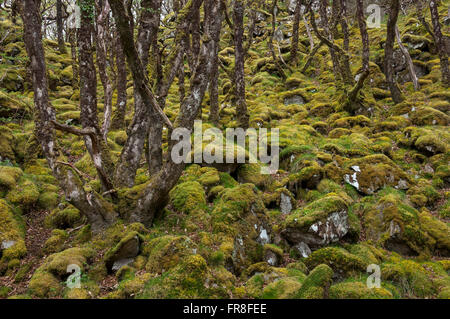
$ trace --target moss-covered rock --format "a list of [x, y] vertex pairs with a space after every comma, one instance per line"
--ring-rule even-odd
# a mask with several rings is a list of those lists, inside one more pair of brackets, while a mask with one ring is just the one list
[[410, 185], [410, 179], [395, 163], [386, 156], [381, 154], [378, 154], [349, 161], [345, 166], [348, 167], [347, 172], [344, 176], [344, 181], [355, 187], [359, 191], [365, 194], [369, 195], [373, 194], [380, 189], [386, 186], [391, 186], [397, 189], [408, 189]]
[[332, 268], [336, 274], [343, 276], [353, 273], [364, 272], [369, 264], [368, 261], [361, 258], [357, 256], [352, 254], [346, 250], [342, 248], [338, 247], [325, 247], [313, 252], [309, 257], [304, 260], [304, 262], [310, 270], [311, 269], [321, 264], [325, 264]]
[[146, 264], [146, 270], [155, 273], [163, 273], [178, 265], [184, 257], [191, 255], [196, 252], [196, 244], [187, 237], [185, 236], [171, 236], [169, 235], [156, 238], [145, 244], [142, 250], [144, 255], [148, 256], [148, 260]]
[[186, 182], [179, 184], [172, 189], [169, 195], [171, 204], [173, 205], [176, 210], [183, 212], [187, 214], [194, 211], [199, 210], [204, 208], [206, 204], [206, 198], [205, 192], [203, 188], [200, 183], [195, 181]]
[[291, 243], [297, 245], [302, 243], [312, 248], [318, 248], [331, 243], [336, 242], [346, 235], [349, 229], [347, 203], [341, 198], [335, 194], [331, 193], [329, 195], [319, 199], [306, 206], [295, 211], [288, 216], [282, 225], [281, 235]]

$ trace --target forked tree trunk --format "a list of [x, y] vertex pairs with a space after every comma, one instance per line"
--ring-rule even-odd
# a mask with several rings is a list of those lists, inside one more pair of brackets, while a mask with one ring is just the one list
[[448, 57], [446, 49], [446, 44], [444, 40], [439, 19], [439, 15], [438, 6], [441, 1], [435, 0], [430, 0], [429, 4], [431, 15], [434, 32], [436, 44], [440, 60], [440, 65], [442, 77], [442, 82], [445, 87], [450, 87], [450, 75]]
[[400, 7], [399, 0], [392, 0], [389, 11], [389, 18], [387, 24], [387, 36], [385, 46], [385, 58], [384, 65], [386, 80], [390, 89], [393, 101], [396, 103], [401, 103], [404, 99], [399, 87], [395, 79], [393, 64], [393, 51], [395, 39], [395, 30], [397, 22]]
[[[32, 75], [32, 81], [34, 93], [34, 102], [37, 113], [35, 118], [36, 126], [36, 136], [41, 145], [49, 166], [64, 192], [67, 200], [77, 208], [86, 216], [94, 231], [97, 231], [114, 222], [117, 216], [110, 204], [93, 191], [85, 191], [79, 176], [75, 172], [62, 162], [61, 152], [57, 148], [53, 126], [56, 117], [55, 110], [49, 101], [48, 92], [48, 83], [46, 65], [44, 51], [42, 43], [41, 24], [40, 12], [39, 7], [40, 1], [30, 0], [24, 0], [23, 20], [24, 26], [24, 41], [27, 53], [32, 62], [30, 66]], [[94, 132], [89, 132], [78, 130], [80, 134], [90, 134]]]

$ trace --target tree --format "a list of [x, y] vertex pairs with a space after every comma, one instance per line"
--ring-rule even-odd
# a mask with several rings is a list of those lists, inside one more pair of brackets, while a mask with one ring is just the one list
[[[25, 0], [24, 21], [25, 28], [24, 41], [30, 59], [36, 110], [38, 114], [36, 118], [36, 136], [42, 147], [43, 152], [52, 171], [66, 195], [66, 199], [81, 211], [92, 225], [93, 230], [97, 231], [113, 223], [119, 214], [129, 221], [141, 222], [150, 225], [156, 212], [166, 205], [169, 191], [177, 182], [186, 164], [168, 161], [144, 188], [132, 200], [128, 195], [131, 191], [127, 186], [128, 178], [117, 177], [117, 171], [129, 172], [134, 176], [137, 165], [130, 168], [130, 163], [123, 160], [139, 161], [142, 153], [142, 148], [151, 120], [161, 121], [171, 128], [172, 124], [161, 110], [151, 88], [136, 47], [134, 44], [132, 22], [122, 1], [112, 1], [111, 6], [125, 55], [133, 77], [135, 88], [142, 100], [141, 108], [136, 110], [128, 134], [128, 138], [119, 160], [115, 165], [108, 158], [109, 150], [98, 127], [98, 120], [96, 111], [95, 70], [92, 51], [93, 19], [93, 7], [90, 0], [81, 0], [81, 27], [78, 33], [80, 52], [80, 101], [82, 129], [56, 122], [55, 111], [48, 99], [48, 84], [42, 39], [39, 9], [39, 1]], [[210, 78], [212, 62], [214, 55], [214, 43], [221, 26], [220, 12], [218, 3], [207, 1], [204, 8], [203, 34], [196, 65], [186, 97], [181, 104], [179, 113], [174, 123], [174, 128], [184, 128], [192, 132], [194, 120], [199, 111]], [[56, 142], [54, 128], [84, 137], [86, 147], [97, 170], [97, 174], [107, 192], [99, 194], [90, 188], [84, 188], [81, 174], [62, 156]], [[202, 4], [202, 0], [193, 0], [186, 4], [178, 18], [179, 25], [188, 24], [192, 15], [196, 15]], [[117, 210], [110, 202], [117, 204]]]
[[[55, 123], [55, 110], [49, 101], [48, 92], [48, 82], [44, 51], [42, 41], [41, 25], [42, 21], [39, 12], [40, 0], [23, 0], [24, 9], [22, 15], [24, 26], [24, 41], [27, 53], [31, 61], [30, 67], [32, 75], [32, 81], [34, 93], [34, 102], [37, 114], [35, 119], [36, 123], [36, 137], [40, 144], [49, 166], [64, 192], [67, 200], [84, 213], [91, 225], [94, 231], [111, 224], [117, 216], [117, 213], [111, 209], [111, 205], [94, 191], [84, 189], [82, 181], [75, 171], [71, 166], [64, 162], [61, 152], [58, 148], [52, 123]], [[90, 135], [95, 136], [95, 132], [90, 129], [74, 129], [74, 133], [80, 135]]]
[[293, 24], [292, 29], [292, 36], [290, 54], [290, 61], [292, 64], [296, 64], [297, 62], [298, 43], [299, 37], [299, 25], [300, 21], [301, 13], [302, 0], [296, 0], [296, 4], [295, 8]]
[[56, 15], [57, 33], [59, 52], [62, 54], [66, 53], [66, 49], [65, 44], [63, 32], [64, 27], [63, 22], [63, 7], [62, 0], [56, 0]]
[[244, 12], [243, 0], [235, 0], [233, 10], [234, 39], [235, 49], [235, 69], [234, 73], [235, 79], [235, 91], [237, 118], [239, 127], [247, 129], [249, 125], [249, 118], [247, 113], [247, 109], [245, 97], [245, 83], [244, 62], [245, 54], [244, 56], [243, 40], [244, 30], [243, 26]]
[[110, 129], [112, 112], [112, 104], [113, 86], [111, 78], [108, 73], [107, 64], [108, 49], [107, 42], [107, 38], [109, 31], [109, 18], [110, 8], [108, 0], [96, 0], [95, 2], [97, 14], [96, 46], [97, 58], [97, 64], [98, 66], [100, 79], [104, 90], [104, 119], [102, 127], [102, 133], [104, 141], [107, 142], [107, 135]]
[[122, 46], [119, 35], [115, 31], [115, 39], [114, 48], [116, 52], [115, 58], [115, 62], [117, 70], [116, 89], [117, 87], [117, 98], [116, 109], [114, 113], [112, 118], [111, 129], [125, 129], [125, 116], [127, 105], [127, 75], [126, 60], [124, 55]]
[[444, 86], [449, 87], [450, 85], [450, 75], [448, 57], [446, 48], [446, 44], [441, 30], [441, 26], [439, 20], [438, 4], [439, 6], [440, 1], [436, 0], [431, 0], [429, 3], [429, 7], [430, 9], [433, 27], [438, 54], [439, 54], [441, 71], [442, 75], [442, 82]]
[[387, 24], [387, 36], [385, 44], [385, 56], [384, 65], [386, 80], [390, 89], [393, 101], [396, 103], [401, 103], [404, 99], [401, 91], [395, 79], [393, 64], [394, 45], [395, 37], [396, 37], [395, 32], [399, 11], [400, 7], [399, 0], [392, 0], [389, 10], [389, 16]]

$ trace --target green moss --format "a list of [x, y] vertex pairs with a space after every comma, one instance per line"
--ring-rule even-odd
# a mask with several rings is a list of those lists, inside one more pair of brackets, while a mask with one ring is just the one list
[[16, 184], [19, 179], [23, 174], [22, 170], [21, 169], [17, 167], [7, 166], [0, 166], [0, 187], [4, 187], [7, 189], [12, 189]]
[[63, 250], [66, 240], [68, 239], [69, 235], [66, 231], [62, 230], [53, 230], [50, 238], [44, 243], [43, 252], [47, 254], [50, 254], [59, 252]]
[[146, 283], [142, 293], [137, 298], [205, 298], [210, 297], [211, 291], [205, 285], [205, 281], [208, 277], [208, 268], [205, 259], [199, 255], [192, 255], [185, 258], [183, 261], [170, 271], [158, 277], [153, 278]]
[[7, 127], [2, 125], [1, 127], [0, 125], [0, 156], [3, 160], [8, 159], [14, 162], [15, 158], [15, 157], [13, 149], [13, 138], [12, 131]]
[[383, 264], [381, 270], [382, 280], [388, 280], [397, 283], [400, 287], [404, 296], [409, 297], [429, 298], [437, 295], [440, 290], [449, 284], [448, 275], [444, 273], [436, 273], [436, 269], [431, 269], [425, 265], [422, 265], [416, 262], [409, 260], [401, 260], [394, 263], [389, 263]]
[[18, 205], [20, 205], [25, 208], [29, 208], [34, 205], [37, 201], [39, 197], [39, 192], [37, 187], [31, 180], [21, 177], [19, 182], [14, 189], [13, 189], [7, 194], [6, 199], [12, 203]]
[[360, 282], [345, 282], [333, 285], [330, 287], [329, 296], [332, 299], [388, 299], [393, 298], [392, 294], [387, 290], [383, 288], [376, 288], [370, 289], [364, 284]]
[[57, 296], [63, 291], [62, 280], [68, 276], [67, 269], [69, 265], [76, 265], [80, 268], [82, 272], [85, 270], [87, 265], [91, 260], [94, 254], [93, 250], [85, 248], [71, 248], [49, 256], [41, 266], [36, 270], [31, 279], [29, 285], [29, 289], [32, 294], [40, 298]]
[[174, 267], [180, 263], [183, 258], [192, 254], [195, 250], [196, 246], [187, 236], [172, 236], [168, 235], [153, 239], [143, 247], [143, 254], [149, 257], [146, 266], [146, 270], [155, 273], [161, 273]]
[[46, 226], [52, 228], [57, 228], [62, 229], [71, 228], [75, 227], [83, 221], [83, 217], [80, 211], [71, 205], [63, 209], [57, 208], [55, 209], [46, 217], [45, 222]]
[[330, 267], [324, 264], [320, 264], [311, 271], [304, 281], [300, 289], [295, 293], [294, 298], [306, 299], [310, 299], [325, 298], [325, 293], [330, 285], [332, 281], [333, 271]]
[[181, 212], [188, 214], [197, 210], [205, 208], [206, 203], [206, 198], [205, 192], [203, 188], [200, 183], [194, 181], [192, 182], [186, 182], [179, 184], [169, 192], [170, 201], [174, 208]]
[[366, 270], [368, 263], [368, 261], [350, 253], [346, 250], [342, 248], [336, 247], [326, 247], [315, 251], [307, 258], [304, 261], [308, 268], [311, 269], [321, 264], [325, 264], [331, 267], [336, 273], [341, 274], [348, 274], [354, 272], [361, 272]]
[[0, 267], [0, 273], [7, 268], [10, 261], [19, 259], [26, 255], [26, 251], [27, 252], [24, 240], [24, 235], [22, 230], [22, 226], [18, 217], [13, 213], [12, 209], [8, 206], [7, 202], [0, 198], [0, 244], [8, 247], [6, 248], [2, 248], [1, 252]]
[[302, 208], [295, 211], [287, 217], [283, 225], [284, 228], [294, 228], [304, 230], [309, 228], [310, 226], [319, 221], [322, 221], [327, 218], [330, 214], [334, 212], [338, 212], [343, 210], [347, 210], [347, 203], [341, 198], [332, 194], [317, 200], [310, 204]]

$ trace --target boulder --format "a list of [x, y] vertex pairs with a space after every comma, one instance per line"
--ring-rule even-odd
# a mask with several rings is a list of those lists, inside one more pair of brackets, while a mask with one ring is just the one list
[[309, 248], [313, 250], [327, 245], [331, 243], [337, 242], [346, 235], [350, 228], [348, 220], [347, 204], [340, 196], [331, 195], [321, 198], [302, 208], [298, 209], [288, 216], [282, 226], [281, 236], [297, 248], [304, 257], [309, 254]]

